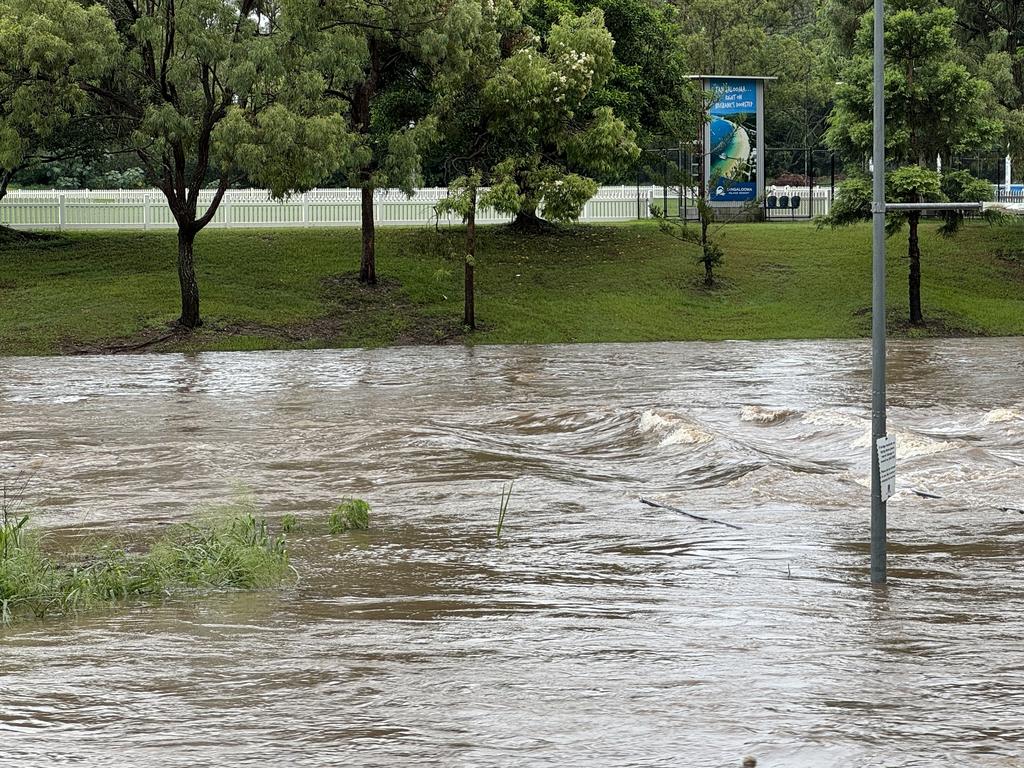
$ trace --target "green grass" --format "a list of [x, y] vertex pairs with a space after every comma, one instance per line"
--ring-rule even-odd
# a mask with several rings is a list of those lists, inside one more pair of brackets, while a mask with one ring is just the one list
[[210, 513], [196, 521], [172, 527], [143, 552], [135, 552], [114, 541], [93, 542], [86, 551], [53, 553], [47, 550], [43, 536], [26, 526], [28, 517], [5, 516], [0, 524], [0, 625], [28, 616], [39, 618], [73, 614], [96, 605], [131, 599], [160, 597], [185, 591], [237, 589], [262, 589], [276, 586], [290, 573], [285, 538], [269, 534], [266, 521], [254, 515], [248, 504], [241, 503]]
[[[461, 231], [378, 229], [378, 271], [384, 285], [376, 290], [361, 288], [351, 277], [358, 267], [358, 230], [212, 230], [201, 233], [196, 243], [204, 328], [193, 335], [162, 338], [179, 311], [174, 233], [93, 233], [0, 242], [0, 354], [43, 354], [124, 349], [179, 350], [368, 346], [461, 339]], [[747, 224], [726, 226], [721, 237], [725, 254], [717, 289], [703, 289], [694, 247], [676, 242], [647, 222], [612, 226], [578, 226], [540, 235], [520, 235], [502, 227], [480, 228], [477, 270], [479, 331], [463, 337], [470, 343], [858, 337], [869, 334], [870, 278], [870, 229], [866, 226], [836, 231], [818, 230], [811, 224]], [[931, 224], [922, 227], [923, 303], [928, 328], [906, 329], [906, 235], [889, 240], [889, 301], [894, 333], [917, 335], [1024, 335], [1024, 261], [1020, 244], [1024, 224], [995, 227], [973, 223], [951, 241], [940, 238]]]
[[356, 530], [369, 530], [369, 517], [370, 507], [368, 503], [361, 499], [350, 498], [342, 500], [329, 515], [328, 524], [330, 533], [335, 534]]

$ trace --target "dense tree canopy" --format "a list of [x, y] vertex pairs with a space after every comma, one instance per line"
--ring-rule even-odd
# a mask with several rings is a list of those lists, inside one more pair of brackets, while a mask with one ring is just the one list
[[93, 133], [104, 116], [92, 110], [84, 84], [96, 79], [109, 69], [117, 48], [117, 41], [113, 25], [102, 8], [97, 6], [85, 7], [62, 0], [0, 0], [0, 200], [4, 195], [14, 175], [36, 163], [68, 157], [91, 146]]

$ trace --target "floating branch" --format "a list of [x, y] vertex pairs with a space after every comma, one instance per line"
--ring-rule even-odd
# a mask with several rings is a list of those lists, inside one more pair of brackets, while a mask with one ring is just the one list
[[[1009, 505], [989, 504], [988, 506], [1003, 512], [1015, 512], [1024, 514], [1024, 507]], [[942, 499], [945, 497], [929, 492], [916, 489], [910, 489], [914, 494], [920, 497], [928, 499]]]
[[727, 522], [715, 519], [694, 514], [666, 504], [649, 500], [643, 497], [639, 497], [640, 502], [649, 506], [660, 508], [675, 512], [699, 521], [712, 523], [726, 526], [738, 530], [743, 530], [740, 526]]

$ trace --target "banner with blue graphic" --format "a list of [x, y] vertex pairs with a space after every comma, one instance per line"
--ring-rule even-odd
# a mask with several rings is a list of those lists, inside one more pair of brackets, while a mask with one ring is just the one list
[[758, 91], [756, 81], [726, 78], [708, 80], [707, 87], [715, 98], [709, 111], [709, 164], [709, 197], [712, 202], [729, 202], [744, 203], [757, 200], [757, 135]]

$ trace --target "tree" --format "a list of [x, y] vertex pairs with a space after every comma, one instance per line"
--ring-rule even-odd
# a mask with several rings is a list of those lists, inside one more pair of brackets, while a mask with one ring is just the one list
[[359, 278], [364, 284], [376, 284], [374, 190], [383, 186], [395, 186], [410, 194], [421, 178], [422, 153], [436, 135], [436, 120], [431, 113], [435, 79], [448, 70], [468, 68], [481, 25], [481, 3], [477, 0], [288, 0], [287, 9], [294, 18], [305, 18], [307, 43], [318, 51], [318, 65], [325, 84], [322, 95], [326, 108], [345, 116], [357, 138], [353, 153], [342, 169], [350, 183], [361, 188], [361, 224], [362, 238]]
[[950, 0], [958, 15], [956, 31], [958, 40], [977, 67], [978, 74], [991, 84], [994, 100], [992, 113], [1000, 119], [1003, 130], [1000, 147], [1019, 157], [1024, 157], [1024, 0]]
[[695, 108], [698, 92], [687, 77], [692, 71], [681, 44], [676, 8], [666, 2], [653, 3], [648, 0], [570, 0], [544, 2], [539, 0], [524, 4], [524, 21], [543, 37], [567, 14], [581, 16], [597, 8], [603, 15], [604, 25], [614, 40], [612, 69], [603, 85], [594, 89], [588, 99], [587, 109], [592, 110], [600, 106], [610, 107], [643, 144], [670, 132], [670, 125]]
[[[991, 200], [992, 190], [988, 183], [972, 176], [966, 171], [949, 172], [940, 176], [938, 172], [915, 165], [906, 165], [886, 175], [886, 197], [888, 202], [907, 203], [954, 202], [973, 203]], [[921, 254], [919, 236], [920, 211], [891, 212], [886, 218], [886, 233], [891, 235], [901, 230], [904, 224], [908, 224], [908, 300], [910, 325], [924, 325], [921, 298]], [[870, 178], [855, 176], [842, 183], [830, 215], [821, 222], [836, 227], [871, 220], [872, 187]], [[964, 220], [964, 211], [955, 209], [943, 212], [943, 223], [938, 232], [945, 236], [951, 236], [959, 230]], [[987, 211], [983, 216], [991, 222], [999, 220], [999, 214]]]
[[[568, 162], [598, 175], [611, 175], [639, 154], [632, 133], [608, 106], [594, 108], [588, 120], [577, 119], [576, 112], [594, 89], [593, 50], [609, 52], [612, 45], [598, 9], [580, 17], [567, 12], [543, 37], [535, 33], [512, 3], [492, 7], [483, 15], [487, 30], [473, 67], [440, 82], [436, 112], [443, 127], [440, 144], [446, 154], [446, 167], [462, 174], [449, 185], [449, 195], [436, 206], [439, 214], [456, 213], [466, 222], [464, 325], [475, 329], [475, 217], [478, 204], [514, 215], [518, 226], [538, 226], [538, 209], [548, 222], [575, 221], [598, 188], [597, 181], [565, 168]], [[491, 186], [479, 194], [484, 182]]]
[[514, 225], [534, 228], [542, 224], [540, 216], [551, 221], [576, 220], [585, 204], [597, 191], [596, 179], [613, 176], [640, 154], [633, 134], [610, 107], [589, 105], [588, 98], [606, 83], [614, 63], [612, 52], [614, 42], [604, 25], [602, 11], [594, 9], [581, 16], [564, 15], [545, 37], [525, 31], [483, 86], [482, 101], [487, 135], [500, 147], [494, 153], [502, 159], [493, 166], [493, 185], [487, 196], [487, 204], [515, 216]]
[[[213, 218], [230, 184], [244, 175], [269, 186], [275, 194], [314, 184], [340, 162], [349, 145], [342, 120], [309, 112], [309, 91], [320, 84], [304, 75], [301, 57], [294, 56], [279, 31], [278, 16], [256, 0], [101, 0], [116, 28], [118, 47], [110, 72], [101, 82], [80, 84], [93, 99], [93, 109], [107, 116], [114, 129], [107, 141], [129, 147], [137, 156], [149, 181], [162, 191], [178, 227], [178, 272], [181, 300], [180, 326], [191, 330], [202, 325], [194, 256], [194, 238]], [[201, 210], [200, 195], [209, 185], [214, 188], [211, 201]]]
[[[896, 201], [927, 202], [948, 200], [942, 190], [939, 175], [924, 168], [939, 155], [948, 160], [953, 153], [986, 145], [999, 131], [998, 123], [985, 115], [987, 85], [956, 60], [956, 45], [952, 34], [956, 13], [933, 0], [890, 0], [886, 21], [885, 41], [887, 60], [885, 75], [887, 156], [898, 168], [889, 175], [888, 191]], [[843, 70], [843, 80], [837, 87], [827, 137], [831, 146], [853, 160], [869, 153], [872, 142], [872, 37], [871, 14], [864, 14], [853, 55]], [[916, 211], [890, 218], [890, 225], [908, 223], [910, 323], [923, 324], [920, 294], [920, 255], [918, 229], [921, 213]], [[856, 180], [844, 186], [830, 220], [834, 224], [848, 223], [864, 214], [863, 194], [866, 181]], [[973, 183], [955, 193], [980, 191]]]
[[475, 305], [476, 228], [476, 211], [478, 203], [478, 193], [481, 182], [481, 173], [475, 170], [470, 173], [455, 180], [449, 185], [449, 195], [437, 203], [436, 210], [439, 216], [454, 213], [460, 216], [466, 225], [464, 261], [464, 302], [463, 325], [475, 331], [476, 326]]
[[95, 115], [88, 115], [89, 101], [82, 84], [94, 81], [108, 68], [117, 44], [113, 26], [100, 6], [84, 7], [68, 0], [0, 0], [0, 201], [5, 196], [10, 182], [19, 171], [47, 160], [71, 157], [89, 143], [91, 131], [96, 127]]
[[824, 129], [834, 78], [828, 67], [827, 49], [822, 41], [827, 29], [817, 21], [815, 0], [752, 0], [746, 4], [728, 0], [691, 0], [677, 3], [679, 8], [682, 46], [692, 74], [741, 75], [778, 77], [765, 88], [766, 146], [809, 147], [818, 144]]

